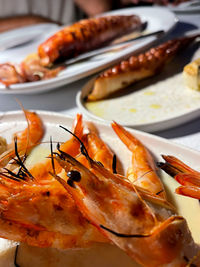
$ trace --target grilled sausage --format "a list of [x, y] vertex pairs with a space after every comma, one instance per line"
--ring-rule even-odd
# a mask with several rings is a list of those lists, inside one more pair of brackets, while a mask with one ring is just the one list
[[74, 24], [63, 29], [56, 33], [38, 47], [38, 53], [44, 66], [50, 65], [60, 58], [61, 60], [74, 57], [84, 52], [100, 47], [116, 38], [134, 30], [139, 30], [142, 26], [141, 20], [138, 16], [134, 15], [126, 16], [121, 16], [117, 15], [115, 16], [108, 16], [88, 19], [82, 20]]

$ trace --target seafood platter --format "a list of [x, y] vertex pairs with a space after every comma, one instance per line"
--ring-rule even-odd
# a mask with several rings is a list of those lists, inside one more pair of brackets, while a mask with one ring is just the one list
[[[34, 267], [57, 267], [66, 266], [70, 267], [115, 266], [137, 267], [141, 266], [162, 267], [173, 267], [200, 266], [200, 241], [199, 232], [200, 210], [200, 184], [199, 153], [174, 144], [164, 139], [142, 132], [125, 128], [126, 121], [120, 121], [120, 116], [111, 116], [118, 119], [108, 124], [87, 120], [79, 113], [73, 119], [64, 115], [50, 112], [25, 110], [22, 106], [22, 112], [10, 112], [1, 114], [0, 123], [0, 267]], [[1, 62], [0, 69], [1, 93], [35, 93], [53, 89], [96, 72], [113, 65], [101, 73], [87, 84], [77, 98], [77, 103], [84, 113], [92, 114], [90, 108], [97, 108], [98, 101], [102, 101], [106, 111], [106, 102], [119, 97], [114, 94], [121, 94], [120, 99], [127, 94], [127, 87], [146, 78], [151, 78], [165, 69], [179, 51], [184, 51], [192, 44], [197, 46], [198, 33], [168, 41], [145, 51], [140, 51], [153, 44], [157, 37], [152, 37], [118, 49], [83, 62], [69, 66], [64, 61], [109, 44], [124, 33], [134, 34], [143, 30], [152, 32], [162, 30], [166, 33], [177, 23], [176, 18], [171, 12], [161, 8], [155, 12], [155, 8], [136, 8], [116, 11], [97, 17], [81, 21], [61, 29], [39, 44], [36, 53], [30, 54], [17, 63]], [[196, 114], [200, 100], [199, 93], [199, 69], [200, 61], [196, 54], [183, 70], [184, 82], [188, 88], [187, 95], [181, 85], [183, 99], [189, 99], [188, 95], [192, 96], [190, 100], [195, 107], [192, 114]], [[124, 102], [123, 109], [129, 108], [133, 114], [137, 109]], [[177, 83], [181, 79], [177, 73], [171, 84]], [[168, 90], [175, 97], [176, 92], [173, 86], [169, 86], [172, 91]], [[152, 96], [153, 90], [148, 89], [145, 95]], [[152, 107], [158, 110], [158, 103], [151, 103]], [[161, 120], [172, 120], [169, 116]], [[130, 98], [131, 103], [137, 100]]]
[[24, 110], [20, 112], [7, 112], [1, 117], [0, 162], [0, 229], [1, 243], [0, 266], [71, 266], [123, 266], [133, 267], [146, 266], [200, 266], [199, 228], [200, 212], [199, 202], [200, 194], [199, 153], [177, 145], [166, 140], [137, 130], [126, 129], [115, 122], [110, 125], [84, 120], [81, 114], [77, 114], [75, 119], [56, 113]]
[[[160, 36], [153, 33], [162, 32], [164, 36], [167, 33], [177, 24], [177, 19], [175, 15], [167, 9], [156, 7], [138, 7], [113, 11], [94, 18], [82, 20], [71, 25], [58, 29], [55, 33], [55, 27], [48, 37], [44, 34], [27, 46], [25, 50], [23, 46], [14, 47], [5, 51], [0, 51], [0, 93], [9, 94], [31, 94], [51, 90], [55, 90], [59, 87], [88, 76], [104, 69], [133, 53], [147, 47], [155, 41]], [[72, 64], [67, 63], [69, 59], [83, 55], [88, 52], [95, 51], [102, 47], [110, 50]], [[154, 35], [137, 40], [133, 38], [140, 37], [147, 34], [152, 34]], [[23, 29], [23, 34], [28, 33], [28, 27]], [[9, 32], [9, 35], [16, 35], [16, 33]]]

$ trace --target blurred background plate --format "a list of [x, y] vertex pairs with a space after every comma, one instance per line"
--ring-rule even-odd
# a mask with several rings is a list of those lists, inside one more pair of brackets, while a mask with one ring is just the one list
[[[77, 63], [69, 66], [56, 77], [48, 80], [34, 82], [28, 83], [17, 84], [11, 85], [8, 90], [4, 85], [0, 85], [0, 93], [11, 94], [25, 94], [42, 92], [56, 89], [58, 87], [72, 82], [88, 76], [97, 72], [111, 65], [135, 52], [137, 52], [153, 43], [156, 39], [156, 37], [152, 36], [145, 39], [140, 40], [136, 41], [133, 45], [118, 51], [106, 53], [95, 57], [93, 57], [89, 60]], [[165, 8], [151, 7], [138, 7], [136, 8], [130, 8], [112, 11], [107, 13], [101, 14], [101, 16], [106, 15], [128, 15], [135, 14], [140, 16], [141, 20], [148, 23], [145, 32], [152, 32], [162, 30], [166, 33], [170, 31], [175, 25], [178, 21], [176, 17], [172, 12]], [[46, 35], [40, 38], [40, 42], [36, 42], [23, 49], [21, 48], [10, 49], [10, 51], [6, 53], [0, 53], [0, 62], [11, 61], [16, 58], [17, 62], [21, 60], [28, 54], [33, 52], [37, 50], [38, 44], [46, 39]], [[48, 35], [50, 34], [48, 31]]]
[[10, 62], [17, 63], [21, 62], [27, 55], [31, 53], [36, 51], [37, 47], [43, 40], [56, 31], [60, 28], [57, 24], [51, 23], [41, 23], [34, 25], [20, 28], [0, 33], [0, 63]]
[[40, 39], [42, 34], [44, 35], [45, 33], [53, 30], [59, 27], [55, 24], [51, 23], [43, 23], [41, 24], [40, 24], [24, 27], [17, 29], [7, 31], [0, 34], [0, 51], [4, 51], [7, 49], [13, 48], [18, 46], [19, 47], [28, 43], [30, 43], [36, 40], [36, 39]]
[[181, 3], [180, 4], [175, 6], [173, 5], [168, 5], [168, 7], [171, 11], [179, 13], [195, 13], [200, 12], [200, 0], [191, 0], [189, 1], [188, 1]]

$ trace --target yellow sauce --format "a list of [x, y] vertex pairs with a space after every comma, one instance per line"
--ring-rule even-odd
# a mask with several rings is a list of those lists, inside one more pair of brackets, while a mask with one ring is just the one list
[[175, 180], [166, 174], [164, 174], [162, 178], [162, 180], [165, 186], [166, 190], [168, 194], [168, 198], [169, 202], [173, 204], [177, 209], [177, 213], [185, 218], [187, 222], [195, 242], [200, 244], [199, 226], [200, 224], [200, 204], [198, 200], [183, 196], [179, 195], [175, 193], [175, 189], [179, 186], [181, 186]]
[[94, 102], [89, 102], [85, 104], [86, 108], [90, 111], [97, 116], [102, 117], [104, 116], [104, 111], [105, 107], [103, 106], [101, 107], [98, 103]]
[[150, 95], [148, 96], [155, 95], [155, 92], [151, 91], [146, 91], [145, 93], [144, 91], [144, 95]]
[[160, 109], [162, 106], [158, 104], [153, 104], [149, 106], [152, 108], [155, 109]]
[[129, 111], [133, 113], [137, 112], [137, 109], [133, 108], [129, 109]]

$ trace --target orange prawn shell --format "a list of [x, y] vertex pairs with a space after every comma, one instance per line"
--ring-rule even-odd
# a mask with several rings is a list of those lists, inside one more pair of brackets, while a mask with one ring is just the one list
[[152, 157], [150, 153], [138, 139], [120, 125], [113, 121], [112, 126], [112, 127], [115, 132], [121, 140], [127, 147], [132, 153], [132, 165], [129, 169], [127, 175], [128, 173], [128, 179], [135, 185], [137, 185], [145, 189], [146, 189], [155, 194], [159, 194], [159, 196], [165, 198], [166, 200], [166, 196], [164, 188], [160, 179], [156, 173], [156, 169], [153, 158]]
[[[171, 263], [174, 266], [186, 266], [186, 262], [184, 256], [190, 259], [200, 250], [194, 243], [184, 218], [179, 216], [174, 216], [170, 205], [163, 199], [157, 197], [157, 204], [154, 199], [155, 195], [151, 197], [147, 191], [143, 192], [139, 187], [134, 188], [129, 183], [115, 175], [111, 175], [108, 170], [99, 165], [95, 162], [91, 163], [91, 168], [94, 169], [94, 175], [87, 169], [68, 155], [66, 160], [73, 165], [62, 162], [58, 157], [57, 159], [67, 171], [74, 168], [80, 172], [82, 178], [80, 182], [75, 183], [75, 187], [64, 186], [72, 196], [83, 215], [92, 224], [112, 242], [121, 248], [131, 257], [143, 265], [148, 266], [151, 261], [151, 266], [164, 266]], [[118, 237], [101, 227], [101, 225], [105, 226], [110, 229], [116, 232], [126, 234], [146, 234], [146, 237]], [[146, 201], [155, 204], [155, 211], [151, 204], [152, 214], [145, 204]], [[167, 209], [165, 213], [158, 207], [164, 204]], [[140, 199], [138, 195], [145, 200]]]
[[39, 115], [35, 112], [27, 111], [29, 110], [24, 110], [24, 113], [27, 120], [28, 125], [26, 129], [24, 131], [14, 134], [14, 138], [15, 136], [17, 139], [18, 149], [21, 150], [25, 148], [26, 146], [31, 148], [32, 146], [40, 144], [39, 143], [43, 138], [45, 131], [45, 127], [42, 120]]

